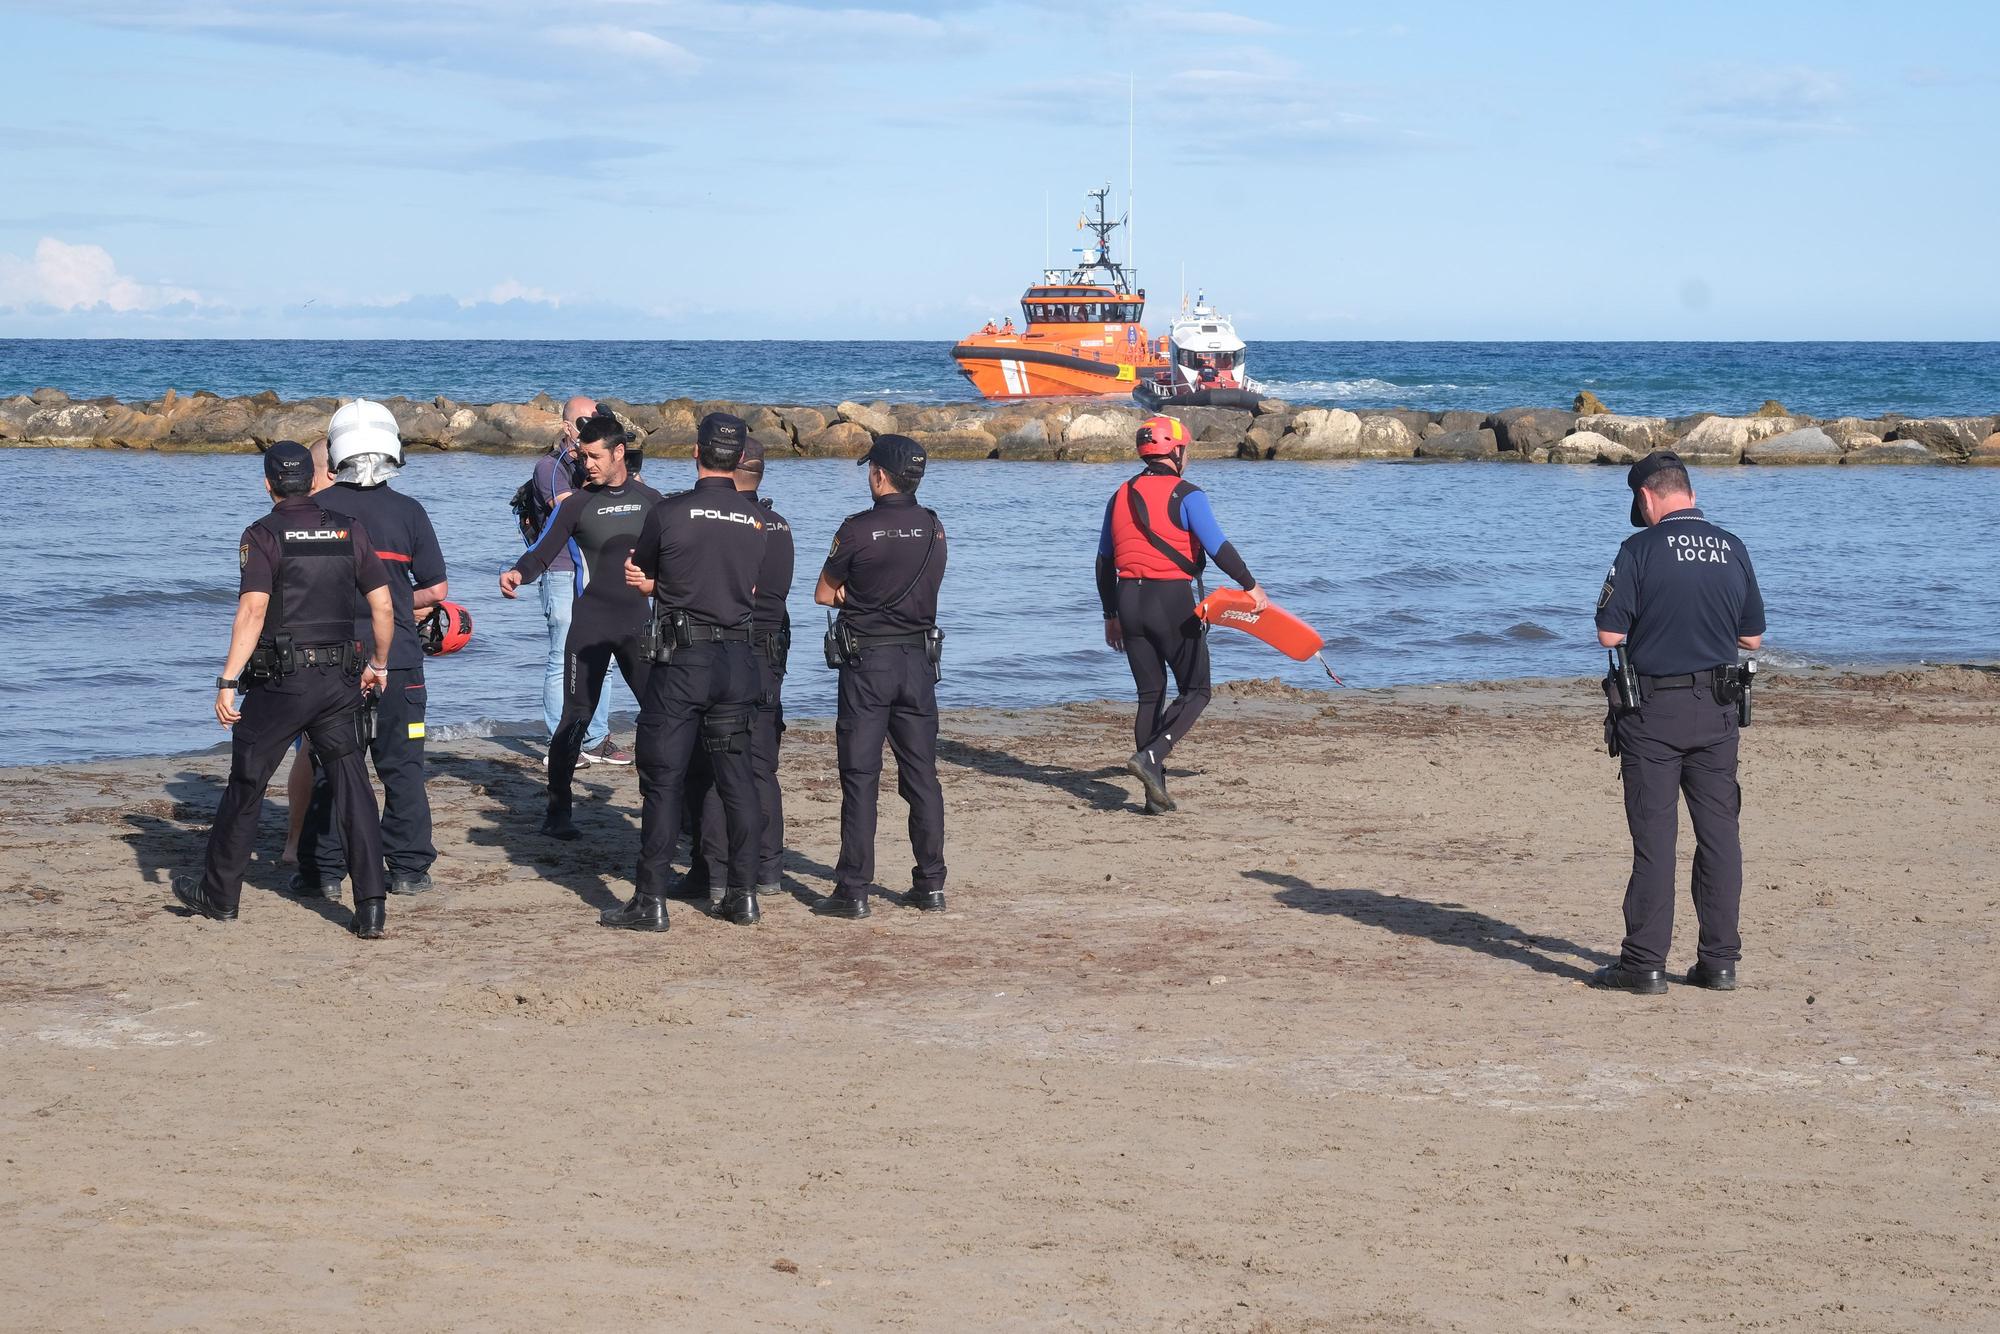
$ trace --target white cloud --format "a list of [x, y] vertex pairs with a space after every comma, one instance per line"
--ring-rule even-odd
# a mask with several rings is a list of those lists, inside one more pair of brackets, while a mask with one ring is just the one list
[[639, 60], [679, 73], [689, 73], [700, 67], [702, 61], [685, 47], [647, 31], [608, 24], [554, 28], [549, 34], [552, 39], [566, 45]]
[[558, 307], [562, 304], [559, 296], [544, 289], [524, 284], [511, 277], [480, 294], [459, 300], [459, 307], [468, 309], [481, 304], [500, 305], [512, 302], [521, 302]]
[[1165, 30], [1200, 35], [1227, 35], [1236, 36], [1269, 34], [1279, 31], [1279, 25], [1268, 21], [1222, 10], [1192, 10], [1182, 11], [1170, 9], [1150, 16], [1144, 21], [1149, 25]]
[[51, 237], [42, 237], [30, 259], [0, 253], [0, 308], [48, 307], [67, 312], [104, 308], [117, 313], [143, 312], [179, 304], [201, 305], [203, 298], [199, 292], [167, 282], [145, 283], [120, 272], [113, 257], [103, 247], [89, 244], [69, 244]]
[[1712, 67], [1692, 82], [1687, 105], [1689, 124], [1698, 132], [1709, 136], [1748, 142], [1847, 132], [1853, 128], [1841, 113], [1851, 100], [1845, 80], [1837, 73], [1800, 66], [1748, 67]]

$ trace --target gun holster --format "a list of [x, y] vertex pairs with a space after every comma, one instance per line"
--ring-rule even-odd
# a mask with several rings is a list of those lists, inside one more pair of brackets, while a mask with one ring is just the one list
[[668, 609], [652, 614], [641, 634], [639, 646], [642, 658], [657, 664], [671, 663], [676, 650], [690, 643], [687, 614], [681, 609]]
[[833, 670], [859, 665], [861, 647], [858, 636], [845, 621], [830, 614], [828, 626], [823, 643], [826, 665]]
[[941, 661], [945, 636], [943, 631], [933, 625], [924, 632], [924, 645], [926, 658], [933, 671], [934, 682], [941, 680]]
[[1752, 699], [1756, 670], [1755, 658], [1741, 664], [1718, 669], [1714, 687], [1716, 698], [1719, 703], [1736, 705], [1739, 726], [1748, 727], [1752, 720]]

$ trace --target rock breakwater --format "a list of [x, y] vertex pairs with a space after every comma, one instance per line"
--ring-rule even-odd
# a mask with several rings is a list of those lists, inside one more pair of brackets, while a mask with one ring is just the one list
[[[1389, 409], [1358, 412], [1265, 400], [1252, 409], [1191, 407], [1167, 409], [1188, 425], [1196, 458], [1260, 460], [1414, 459], [1622, 465], [1654, 448], [1672, 448], [1699, 464], [2000, 464], [2000, 415], [1813, 419], [1771, 403], [1746, 416], [1702, 413], [1673, 419], [1520, 405], [1491, 412]], [[1019, 403], [773, 405], [685, 399], [640, 403], [602, 399], [638, 427], [651, 456], [691, 455], [700, 416], [722, 410], [742, 416], [773, 457], [859, 457], [879, 433], [898, 432], [919, 440], [936, 459], [1123, 461], [1145, 412], [1129, 402], [1093, 398]], [[0, 400], [0, 445], [115, 448], [194, 452], [259, 451], [278, 439], [313, 440], [345, 398], [280, 399], [271, 391], [240, 397], [169, 391], [158, 400], [75, 399], [53, 388]], [[561, 431], [558, 403], [545, 393], [525, 403], [464, 404], [448, 399], [384, 399], [412, 448], [531, 454], [546, 449]], [[1581, 407], [1602, 406], [1583, 394]]]

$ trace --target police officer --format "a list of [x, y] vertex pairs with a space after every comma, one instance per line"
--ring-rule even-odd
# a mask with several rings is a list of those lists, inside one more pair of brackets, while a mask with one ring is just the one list
[[848, 517], [838, 529], [815, 590], [816, 603], [840, 609], [828, 652], [840, 656], [837, 713], [837, 757], [842, 788], [841, 837], [835, 893], [815, 906], [821, 914], [852, 919], [869, 916], [868, 892], [873, 879], [878, 797], [884, 737], [897, 757], [899, 791], [909, 807], [909, 830], [915, 859], [909, 903], [925, 912], [945, 910], [944, 806], [935, 764], [938, 723], [935, 688], [942, 637], [936, 626], [938, 591], [946, 570], [946, 536], [936, 513], [917, 504], [915, 495], [928, 458], [917, 442], [898, 434], [879, 435], [865, 459], [874, 506]]
[[[1107, 646], [1125, 653], [1136, 684], [1135, 750], [1125, 768], [1142, 783], [1148, 815], [1173, 810], [1176, 804], [1166, 788], [1165, 762], [1174, 745], [1186, 735], [1211, 699], [1210, 659], [1204, 624], [1195, 616], [1195, 586], [1209, 557], [1252, 596], [1257, 611], [1270, 605], [1265, 594], [1217, 523], [1204, 491], [1184, 479], [1189, 436], [1184, 422], [1158, 415], [1140, 425], [1135, 444], [1145, 470], [1120, 486], [1107, 503], [1101, 528], [1095, 571]], [[1166, 678], [1171, 670], [1177, 692], [1171, 706], [1165, 703]]]
[[[782, 691], [787, 669], [791, 630], [786, 604], [794, 574], [795, 552], [791, 526], [770, 502], [757, 494], [765, 472], [764, 445], [753, 437], [747, 441], [734, 474], [736, 488], [762, 508], [766, 544], [754, 594], [752, 647], [759, 676], [759, 693], [751, 740], [752, 765], [762, 828], [757, 860], [756, 889], [762, 895], [780, 891], [784, 832], [778, 769], [781, 736], [784, 730]], [[695, 836], [691, 848], [689, 873], [675, 893], [678, 898], [705, 898], [726, 884], [726, 822], [723, 804], [705, 751], [697, 750], [687, 793], [688, 823]]]
[[1697, 843], [1692, 872], [1692, 896], [1699, 923], [1697, 961], [1685, 976], [1691, 986], [1733, 990], [1740, 951], [1738, 921], [1742, 882], [1738, 781], [1738, 649], [1757, 650], [1765, 629], [1765, 609], [1747, 548], [1739, 537], [1709, 522], [1697, 507], [1689, 474], [1677, 454], [1656, 450], [1631, 467], [1627, 480], [1634, 493], [1630, 522], [1643, 530], [1623, 542], [1600, 595], [1595, 621], [1602, 646], [1625, 645], [1640, 695], [1615, 713], [1614, 729], [1633, 849], [1633, 866], [1624, 901], [1626, 932], [1619, 961], [1594, 975], [1599, 986], [1647, 994], [1662, 994], [1674, 912], [1675, 844], [1681, 794], [1685, 795]]
[[564, 840], [580, 837], [572, 818], [573, 776], [612, 661], [616, 662], [635, 698], [643, 698], [651, 662], [642, 655], [641, 642], [649, 615], [644, 593], [626, 583], [624, 565], [661, 495], [628, 472], [630, 435], [609, 410], [600, 408], [579, 429], [579, 455], [590, 483], [571, 492], [560, 502], [533, 546], [499, 577], [500, 591], [511, 600], [521, 585], [543, 575], [559, 552], [573, 553], [577, 589], [565, 642], [565, 702], [548, 751], [548, 799], [541, 833]]
[[698, 424], [697, 481], [692, 489], [666, 497], [649, 513], [625, 571], [628, 583], [653, 597], [656, 658], [642, 693], [636, 750], [643, 804], [641, 850], [632, 900], [600, 915], [604, 926], [664, 932], [671, 859], [681, 831], [684, 786], [696, 744], [706, 749], [724, 808], [729, 869], [719, 914], [740, 925], [755, 923], [760, 916], [755, 877], [760, 830], [749, 745], [760, 682], [751, 647], [756, 579], [764, 556], [764, 512], [754, 499], [738, 492], [734, 475], [750, 433], [741, 418], [712, 412]]
[[[297, 442], [279, 441], [264, 456], [265, 480], [274, 508], [241, 534], [238, 608], [214, 707], [215, 717], [233, 732], [231, 770], [211, 829], [202, 876], [174, 876], [172, 894], [196, 914], [218, 921], [235, 921], [264, 789], [294, 739], [304, 732], [330, 791], [330, 800], [345, 842], [355, 853], [353, 931], [366, 940], [383, 935], [385, 885], [376, 804], [361, 752], [362, 691], [380, 691], [390, 679], [385, 658], [395, 625], [388, 577], [365, 526], [331, 513], [309, 498], [314, 471], [312, 455]], [[351, 637], [356, 596], [369, 607], [370, 653], [364, 670]]]
[[[401, 468], [402, 448], [395, 418], [384, 405], [363, 399], [345, 405], [333, 414], [328, 427], [328, 460], [337, 480], [317, 498], [329, 512], [354, 519], [366, 528], [389, 572], [389, 589], [395, 609], [395, 637], [388, 650], [389, 679], [381, 697], [370, 755], [383, 788], [381, 843], [392, 894], [417, 894], [434, 888], [429, 869], [436, 859], [425, 766], [427, 692], [423, 654], [416, 627], [417, 614], [441, 602], [448, 594], [445, 562], [429, 517], [421, 502], [387, 485]], [[304, 897], [335, 897], [352, 862], [333, 822], [330, 787], [318, 781], [300, 841], [299, 870], [292, 880], [292, 891]], [[356, 616], [354, 638], [363, 637], [366, 617]]]

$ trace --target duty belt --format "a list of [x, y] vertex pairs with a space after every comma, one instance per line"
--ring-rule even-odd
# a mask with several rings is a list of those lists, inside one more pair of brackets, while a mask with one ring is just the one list
[[857, 647], [863, 649], [884, 646], [911, 646], [924, 647], [928, 641], [927, 631], [893, 635], [870, 635], [854, 634], [852, 637]]
[[295, 662], [301, 667], [327, 666], [346, 666], [353, 651], [351, 645], [341, 643], [300, 646], [294, 648]]
[[734, 641], [749, 642], [752, 632], [748, 628], [715, 626], [688, 621], [680, 632], [687, 642], [721, 642]]
[[1713, 686], [1721, 669], [1706, 669], [1695, 673], [1670, 676], [1641, 676], [1640, 680], [1654, 690], [1692, 689], [1701, 686]]

